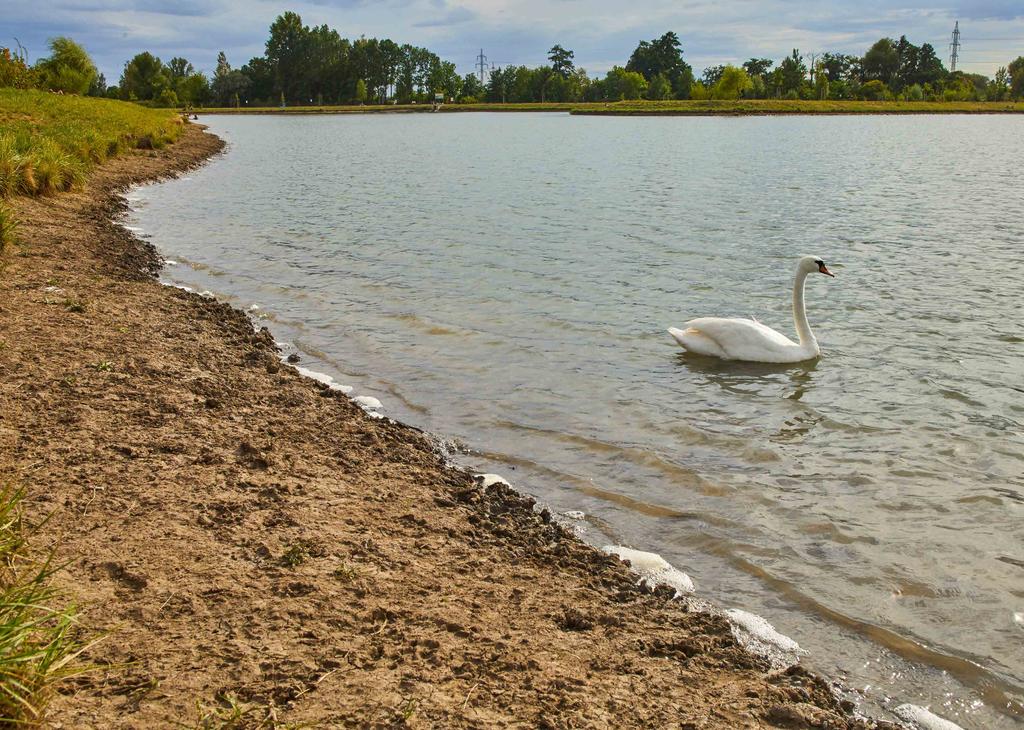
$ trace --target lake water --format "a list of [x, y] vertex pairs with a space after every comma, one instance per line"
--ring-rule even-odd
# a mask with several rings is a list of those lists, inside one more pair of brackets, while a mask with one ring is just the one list
[[[228, 153], [186, 178], [140, 189], [131, 218], [171, 260], [164, 277], [257, 310], [278, 339], [301, 352], [304, 364], [383, 401], [386, 414], [465, 444], [460, 461], [496, 473], [560, 511], [583, 510], [585, 539], [655, 551], [692, 576], [702, 597], [762, 615], [810, 652], [803, 663], [851, 686], [865, 709], [876, 713], [910, 701], [968, 727], [1018, 727], [1024, 719], [1024, 543], [1024, 339], [1020, 310], [1024, 288], [1024, 117], [609, 118], [543, 114], [419, 114], [382, 116], [208, 117], [203, 121], [230, 143]], [[811, 276], [807, 286], [808, 315], [824, 352], [819, 362], [789, 366], [744, 365], [684, 356], [664, 329], [698, 316], [752, 316], [794, 337], [789, 297], [795, 260], [804, 252], [822, 256], [838, 278]]]

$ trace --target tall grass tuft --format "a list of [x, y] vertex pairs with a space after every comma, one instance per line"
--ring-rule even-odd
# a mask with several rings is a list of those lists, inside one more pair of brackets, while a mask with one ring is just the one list
[[[19, 195], [49, 195], [82, 186], [93, 166], [133, 148], [158, 149], [177, 139], [183, 128], [181, 120], [173, 110], [146, 108], [127, 102], [0, 87], [0, 201]], [[11, 209], [0, 206], [0, 252], [12, 240], [16, 224]]]
[[12, 135], [2, 134], [0, 138], [0, 198], [9, 198], [20, 193], [29, 193], [33, 191], [26, 190], [27, 185], [31, 185], [34, 190], [34, 180], [33, 171], [28, 159], [18, 151], [15, 139]]
[[16, 195], [46, 195], [81, 186], [93, 166], [130, 149], [158, 149], [177, 139], [183, 128], [182, 122], [174, 110], [152, 109], [126, 102], [69, 95], [57, 95], [39, 91], [0, 88], [0, 199]]
[[18, 223], [14, 216], [12, 211], [4, 204], [0, 201], [0, 253], [2, 253], [8, 245], [13, 244]]
[[83, 671], [74, 661], [85, 648], [75, 638], [75, 609], [63, 606], [63, 595], [50, 582], [55, 569], [50, 560], [37, 558], [28, 543], [32, 531], [24, 523], [20, 506], [24, 491], [7, 488], [0, 489], [0, 726], [40, 724], [58, 683]]

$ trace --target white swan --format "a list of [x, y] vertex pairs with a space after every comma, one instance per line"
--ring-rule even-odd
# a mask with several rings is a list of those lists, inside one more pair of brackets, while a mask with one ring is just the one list
[[799, 259], [793, 286], [793, 316], [799, 339], [799, 344], [776, 331], [752, 319], [736, 319], [705, 317], [685, 322], [684, 329], [672, 328], [667, 330], [683, 348], [693, 353], [726, 359], [770, 363], [794, 363], [816, 358], [820, 355], [820, 349], [808, 323], [804, 302], [804, 283], [808, 274], [816, 271], [834, 278], [820, 257], [804, 256]]

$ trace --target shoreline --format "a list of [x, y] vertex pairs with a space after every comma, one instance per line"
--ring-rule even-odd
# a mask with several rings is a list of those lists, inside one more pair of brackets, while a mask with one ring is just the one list
[[51, 719], [63, 724], [121, 726], [216, 718], [232, 697], [256, 718], [329, 724], [358, 718], [367, 723], [653, 727], [891, 726], [853, 717], [824, 681], [797, 667], [779, 671], [741, 647], [724, 617], [696, 611], [671, 588], [644, 589], [621, 561], [581, 542], [525, 496], [500, 483], [485, 485], [447, 463], [423, 432], [387, 419], [374, 419], [327, 383], [316, 383], [283, 362], [267, 329], [257, 331], [241, 309], [157, 283], [161, 259], [153, 247], [112, 221], [125, 208], [124, 187], [190, 170], [222, 150], [222, 141], [193, 127], [167, 150], [122, 157], [100, 168], [82, 193], [18, 202], [22, 243], [5, 256], [0, 361], [0, 478], [26, 486], [33, 517], [52, 514], [43, 532], [68, 564], [56, 579], [81, 601], [87, 628], [112, 631], [86, 659], [112, 668], [73, 680], [55, 701]]

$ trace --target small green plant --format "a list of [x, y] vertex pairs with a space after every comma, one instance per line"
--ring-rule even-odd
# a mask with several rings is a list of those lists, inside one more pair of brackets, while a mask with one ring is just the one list
[[0, 726], [25, 725], [36, 726], [42, 723], [48, 703], [59, 683], [90, 668], [77, 666], [75, 661], [87, 646], [76, 641], [76, 613], [73, 607], [63, 605], [64, 597], [49, 581], [56, 570], [51, 555], [39, 560], [28, 545], [33, 531], [25, 524], [20, 507], [25, 492], [6, 487], [0, 490]]
[[408, 698], [399, 709], [399, 716], [403, 722], [408, 722], [413, 716], [418, 708], [419, 701], [414, 698]]
[[350, 583], [358, 576], [358, 572], [354, 567], [343, 561], [333, 572], [333, 576], [339, 581], [343, 583]]
[[288, 547], [281, 557], [281, 564], [290, 568], [294, 568], [303, 563], [309, 558], [309, 553], [307, 547], [301, 543], [295, 543]]
[[276, 708], [271, 704], [244, 703], [233, 693], [219, 693], [215, 698], [218, 704], [212, 708], [197, 701], [199, 720], [194, 726], [178, 725], [182, 727], [191, 727], [195, 730], [298, 730], [309, 726], [304, 724], [286, 723], [278, 719]]
[[109, 361], [99, 361], [88, 366], [100, 372], [111, 372], [114, 368], [114, 364]]
[[86, 307], [84, 303], [78, 300], [66, 299], [64, 305], [67, 311], [75, 313], [81, 313], [85, 311]]

